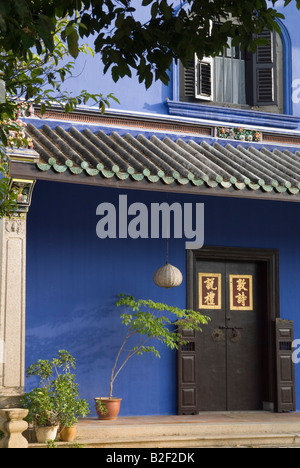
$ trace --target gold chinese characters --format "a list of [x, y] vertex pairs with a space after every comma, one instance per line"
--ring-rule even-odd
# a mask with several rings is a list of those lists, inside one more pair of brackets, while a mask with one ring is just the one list
[[221, 309], [221, 274], [207, 273], [199, 273], [199, 309]]
[[230, 275], [230, 310], [253, 310], [253, 286], [252, 275]]
[[[222, 307], [222, 275], [219, 273], [199, 273], [199, 309], [205, 310], [210, 309], [216, 309], [220, 310]], [[253, 279], [252, 275], [229, 275], [230, 310], [253, 310]]]

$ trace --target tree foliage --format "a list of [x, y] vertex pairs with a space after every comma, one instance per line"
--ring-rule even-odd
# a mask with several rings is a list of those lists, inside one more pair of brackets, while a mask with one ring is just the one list
[[[60, 104], [67, 114], [80, 104], [85, 104], [91, 100], [103, 110], [108, 106], [111, 99], [115, 99], [113, 95], [103, 96], [102, 93], [92, 94], [86, 90], [82, 90], [79, 95], [75, 95], [71, 92], [62, 88], [63, 83], [72, 76], [75, 63], [73, 58], [74, 50], [69, 38], [72, 32], [67, 36], [68, 21], [64, 18], [57, 18], [55, 34], [53, 36], [53, 49], [49, 50], [44, 42], [39, 43], [38, 51], [33, 49], [15, 51], [14, 49], [5, 50], [4, 45], [1, 49], [1, 38], [0, 42], [0, 78], [5, 85], [6, 97], [0, 105], [1, 120], [8, 118], [14, 119], [21, 108], [25, 109], [30, 104], [40, 105], [42, 114], [54, 104]], [[76, 57], [79, 53], [86, 54], [95, 54], [88, 45], [76, 43]], [[76, 27], [71, 30], [76, 32]], [[2, 140], [6, 146], [7, 142]]]
[[[229, 36], [234, 38], [234, 44], [255, 48], [257, 44], [256, 34], [265, 28], [279, 30], [277, 19], [285, 18], [276, 8], [280, 1], [250, 0], [243, 2], [236, 0], [189, 0], [179, 2], [179, 6], [167, 0], [24, 0], [0, 0], [0, 48], [26, 60], [30, 57], [30, 50], [36, 48], [37, 53], [41, 55], [45, 49], [51, 54], [55, 53], [58, 20], [68, 18], [60, 32], [61, 37], [74, 59], [78, 56], [80, 38], [91, 36], [95, 37], [95, 51], [99, 54], [106, 71], [111, 68], [112, 76], [115, 81], [126, 75], [131, 77], [132, 69], [136, 71], [140, 81], [145, 83], [146, 87], [150, 86], [154, 78], [166, 83], [169, 79], [167, 71], [173, 59], [185, 61], [197, 53], [201, 58], [204, 54], [208, 56], [218, 53], [226, 44]], [[142, 17], [146, 17], [142, 22], [140, 12], [142, 6], [145, 12]], [[294, 0], [284, 0], [286, 6]], [[295, 0], [298, 9], [300, 7], [300, 0]]]
[[[78, 96], [64, 90], [62, 84], [72, 75], [75, 59], [82, 53], [95, 53], [103, 64], [105, 74], [109, 69], [115, 82], [121, 78], [136, 73], [140, 83], [144, 83], [147, 89], [157, 79], [167, 84], [170, 76], [169, 70], [173, 60], [180, 60], [185, 64], [197, 53], [199, 57], [218, 54], [226, 45], [229, 37], [233, 38], [232, 44], [253, 49], [264, 40], [256, 37], [265, 28], [280, 31], [277, 20], [285, 18], [278, 10], [279, 0], [248, 0], [244, 2], [237, 0], [190, 0], [174, 2], [169, 0], [0, 0], [0, 84], [5, 83], [5, 93], [0, 93], [0, 136], [3, 148], [9, 143], [12, 129], [6, 123], [17, 120], [21, 105], [25, 109], [31, 104], [40, 105], [42, 114], [54, 104], [59, 104], [68, 114], [78, 105], [94, 102], [104, 112], [112, 100], [117, 100], [113, 95], [91, 94], [85, 89]], [[1, 178], [0, 196], [6, 193], [8, 198], [0, 215], [9, 214], [9, 195]], [[85, 39], [93, 37], [94, 43], [93, 50], [84, 44]], [[285, 0], [284, 7], [294, 2], [300, 10], [300, 0]], [[21, 146], [27, 143], [18, 140]]]
[[19, 117], [27, 113], [33, 104], [40, 105], [42, 115], [54, 105], [60, 105], [66, 113], [72, 112], [74, 108], [89, 101], [98, 105], [102, 112], [110, 105], [111, 100], [119, 101], [112, 94], [105, 96], [100, 92], [92, 95], [88, 90], [82, 90], [77, 96], [62, 86], [68, 78], [72, 77], [73, 70], [75, 65], [74, 58], [81, 54], [91, 54], [95, 53], [87, 45], [79, 43], [79, 36], [77, 32], [78, 24], [72, 25], [64, 16], [60, 17], [58, 9], [55, 17], [51, 18], [41, 13], [41, 8], [37, 6], [47, 2], [24, 1], [0, 1], [0, 89], [0, 145], [1, 151], [0, 178], [0, 218], [11, 215], [17, 210], [16, 195], [10, 188], [9, 174], [5, 160], [5, 153], [8, 148], [32, 148], [32, 141], [26, 137], [23, 124]]
[[76, 360], [67, 350], [59, 350], [57, 356], [51, 360], [39, 360], [27, 368], [26, 373], [26, 377], [37, 377], [39, 381], [39, 385], [29, 392], [24, 394], [21, 401], [24, 408], [29, 409], [27, 420], [34, 423], [39, 426], [51, 426], [60, 424], [61, 428], [66, 427], [70, 427], [77, 423], [79, 417], [86, 417], [90, 410], [87, 400], [80, 398], [79, 387], [76, 381], [76, 377], [74, 373], [76, 369]]
[[202, 331], [202, 326], [207, 324], [210, 319], [197, 311], [186, 309], [182, 309], [150, 300], [137, 300], [131, 295], [126, 295], [120, 294], [116, 306], [125, 308], [125, 312], [120, 315], [123, 325], [127, 327], [127, 332], [123, 342], [120, 347], [111, 372], [110, 389], [109, 398], [112, 398], [113, 386], [115, 380], [123, 368], [132, 357], [136, 356], [140, 356], [146, 353], [151, 353], [160, 358], [159, 350], [155, 347], [155, 343], [160, 343], [172, 350], [176, 350], [180, 346], [187, 343], [182, 336], [182, 329]]

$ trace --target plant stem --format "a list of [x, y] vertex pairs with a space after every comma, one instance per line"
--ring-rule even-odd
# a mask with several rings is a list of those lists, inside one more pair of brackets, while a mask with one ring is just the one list
[[124, 347], [129, 338], [135, 334], [137, 333], [135, 331], [134, 333], [128, 334], [125, 339], [120, 349], [115, 362], [111, 375], [110, 388], [110, 392], [109, 396], [110, 400], [112, 398], [113, 384], [116, 378], [122, 369], [131, 357], [138, 353], [138, 352], [141, 348], [150, 338], [147, 338], [147, 339], [143, 341], [141, 340], [139, 347], [136, 348], [133, 352], [129, 352], [126, 359], [116, 372], [115, 372], [119, 358]]
[[114, 374], [119, 358], [122, 351], [126, 343], [130, 337], [131, 335], [132, 337], [133, 333], [128, 333], [125, 338], [121, 347], [120, 348], [114, 364], [111, 374], [110, 387], [109, 397], [110, 399], [112, 398], [113, 384], [115, 379]]

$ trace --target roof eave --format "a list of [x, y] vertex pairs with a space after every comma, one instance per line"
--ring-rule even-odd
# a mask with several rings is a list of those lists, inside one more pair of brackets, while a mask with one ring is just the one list
[[80, 174], [74, 175], [67, 171], [58, 174], [53, 171], [41, 171], [37, 168], [35, 163], [25, 163], [22, 161], [11, 161], [10, 166], [10, 177], [17, 178], [31, 179], [43, 181], [66, 183], [95, 186], [119, 189], [126, 189], [159, 192], [165, 192], [206, 196], [212, 196], [236, 198], [272, 201], [295, 202], [300, 202], [300, 192], [294, 195], [288, 192], [279, 193], [274, 190], [267, 192], [262, 189], [254, 190], [247, 188], [240, 190], [233, 187], [223, 188], [219, 186], [213, 187], [209, 187], [205, 185], [198, 187], [193, 186], [191, 182], [183, 185], [175, 181], [170, 184], [166, 184], [161, 180], [155, 182], [148, 182], [145, 178], [139, 181], [134, 181], [130, 178], [123, 180], [117, 179], [117, 177], [107, 178], [100, 176], [90, 176], [84, 172]]

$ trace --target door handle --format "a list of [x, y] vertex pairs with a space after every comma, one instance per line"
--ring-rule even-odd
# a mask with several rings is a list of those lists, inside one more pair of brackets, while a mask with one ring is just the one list
[[224, 330], [233, 330], [231, 331], [238, 330], [243, 330], [243, 328], [235, 327], [226, 327], [228, 326], [224, 327], [223, 326], [221, 327], [220, 325], [219, 329]]

